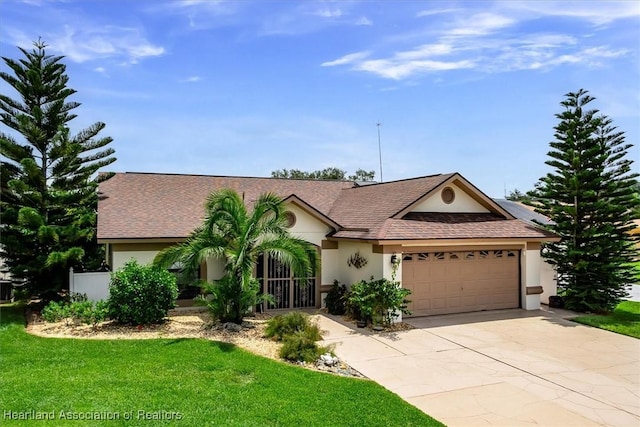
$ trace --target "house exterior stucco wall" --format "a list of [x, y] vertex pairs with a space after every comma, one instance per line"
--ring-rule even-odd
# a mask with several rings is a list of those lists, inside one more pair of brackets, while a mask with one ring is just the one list
[[319, 273], [319, 285], [324, 284], [332, 284], [337, 277], [336, 261], [337, 255], [337, 250], [333, 249], [328, 249], [320, 250], [322, 246], [322, 241], [326, 239], [327, 234], [333, 231], [332, 228], [293, 203], [287, 203], [285, 209], [295, 215], [296, 221], [293, 227], [289, 230], [291, 234], [308, 242], [318, 246], [321, 266]]
[[290, 233], [315, 245], [320, 246], [322, 241], [333, 229], [318, 219], [314, 217], [293, 203], [287, 203], [285, 209], [291, 212], [295, 215], [296, 219], [294, 226], [289, 229]]
[[113, 265], [111, 266], [113, 271], [116, 271], [121, 268], [129, 261], [134, 258], [139, 264], [144, 265], [152, 263], [159, 250], [134, 251], [124, 250], [118, 250], [120, 251], [113, 250]]
[[540, 296], [541, 300], [541, 303], [548, 304], [549, 302], [549, 297], [557, 295], [557, 279], [556, 272], [553, 266], [547, 262], [543, 260], [541, 263], [540, 284], [543, 288], [543, 292]]
[[[338, 269], [339, 275], [338, 281], [349, 286], [361, 280], [369, 280], [372, 276], [377, 279], [382, 277], [384, 273], [383, 268], [383, 254], [379, 253], [373, 253], [373, 246], [368, 243], [351, 242], [345, 241], [339, 241]], [[367, 264], [359, 269], [354, 266], [347, 266], [348, 259], [357, 252], [359, 252], [359, 255], [367, 260]]]
[[446, 186], [453, 189], [455, 194], [455, 198], [451, 204], [444, 203], [441, 196], [441, 190], [437, 191], [429, 197], [417, 205], [411, 210], [414, 212], [437, 212], [458, 213], [462, 212], [469, 213], [485, 213], [489, 212], [486, 208], [481, 205], [471, 197], [464, 191], [452, 183], [451, 185]]

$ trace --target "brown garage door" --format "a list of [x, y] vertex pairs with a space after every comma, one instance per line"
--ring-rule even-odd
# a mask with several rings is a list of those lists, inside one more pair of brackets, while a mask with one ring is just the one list
[[411, 290], [409, 309], [413, 312], [413, 316], [433, 315], [519, 307], [519, 250], [478, 250], [474, 251], [405, 253], [403, 256], [402, 273], [403, 286]]

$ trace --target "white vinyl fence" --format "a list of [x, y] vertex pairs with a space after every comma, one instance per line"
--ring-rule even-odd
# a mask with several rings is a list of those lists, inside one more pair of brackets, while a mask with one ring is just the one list
[[73, 268], [70, 268], [69, 273], [69, 290], [73, 293], [86, 294], [88, 300], [92, 301], [105, 300], [109, 298], [109, 285], [111, 274], [111, 272], [98, 272], [74, 273]]

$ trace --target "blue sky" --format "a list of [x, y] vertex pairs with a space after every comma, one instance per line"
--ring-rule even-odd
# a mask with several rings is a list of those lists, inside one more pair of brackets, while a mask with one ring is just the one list
[[[358, 168], [375, 171], [380, 179], [377, 122], [380, 126], [384, 181], [458, 171], [492, 197], [503, 197], [505, 189], [529, 190], [548, 170], [544, 163], [564, 94], [584, 87], [597, 99], [592, 105], [608, 115], [633, 144], [640, 142], [640, 2], [470, 1], [148, 1], [0, 0], [0, 55], [20, 58], [16, 45], [28, 48], [40, 36], [49, 44], [49, 53], [65, 55], [71, 87], [79, 91], [72, 99], [82, 103], [71, 126], [73, 132], [98, 120], [108, 124], [102, 135], [112, 137], [118, 160], [110, 170], [252, 176], [269, 176], [274, 169], [314, 170], [334, 166], [353, 172]], [[636, 144], [629, 156], [639, 163], [640, 153]], [[3, 81], [2, 93], [9, 93]]]

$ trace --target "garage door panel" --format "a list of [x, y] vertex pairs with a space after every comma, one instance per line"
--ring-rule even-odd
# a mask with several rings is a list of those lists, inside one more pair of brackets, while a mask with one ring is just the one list
[[403, 264], [403, 286], [411, 290], [409, 309], [416, 315], [431, 315], [519, 307], [519, 251], [495, 250], [477, 250], [479, 251], [421, 253], [419, 262], [417, 254], [413, 254], [410, 260]]

